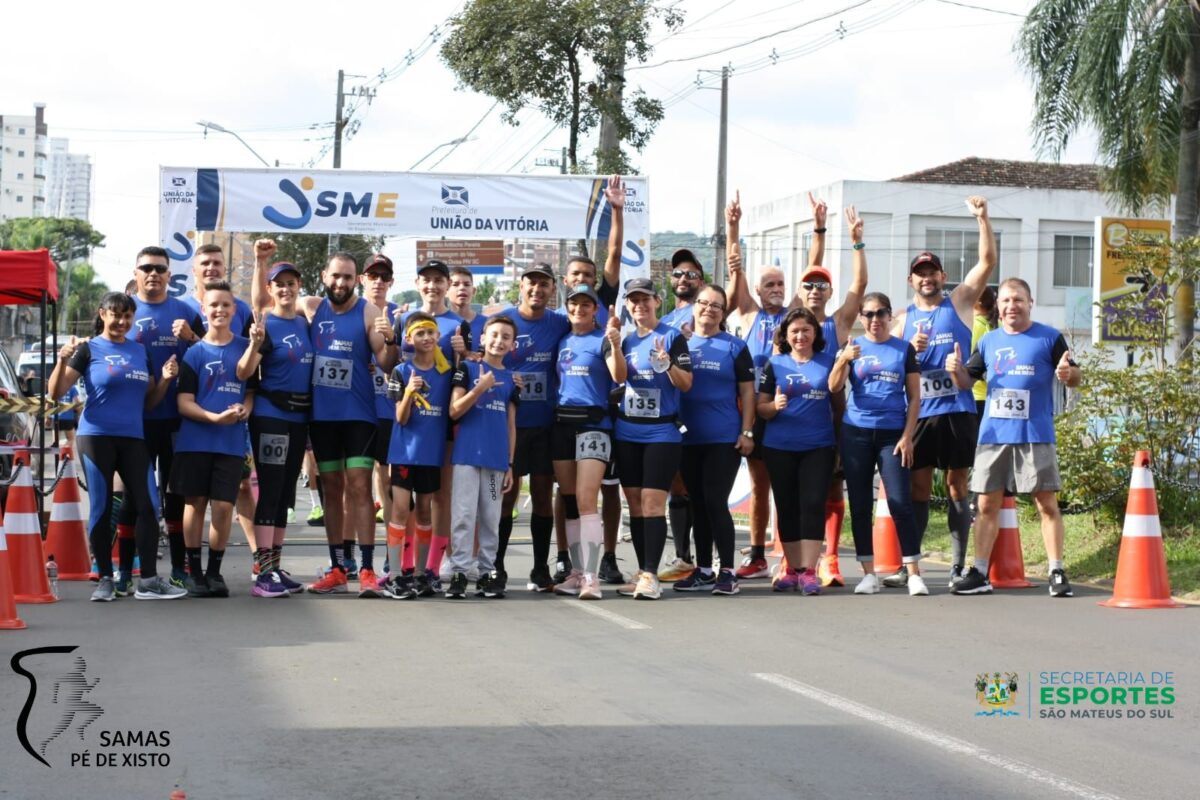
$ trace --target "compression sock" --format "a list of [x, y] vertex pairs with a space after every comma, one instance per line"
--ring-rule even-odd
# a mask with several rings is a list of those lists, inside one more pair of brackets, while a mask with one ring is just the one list
[[957, 500], [950, 498], [947, 514], [948, 525], [952, 543], [952, 564], [961, 565], [965, 563], [967, 548], [971, 525], [971, 518], [968, 499]]
[[432, 526], [422, 526], [418, 524], [415, 529], [417, 545], [414, 555], [414, 568], [417, 563], [427, 566], [432, 538]]
[[533, 548], [533, 563], [536, 568], [547, 564], [553, 532], [553, 516], [543, 516], [536, 514], [531, 514], [530, 525]]
[[225, 550], [218, 550], [214, 549], [210, 546], [208, 553], [208, 563], [206, 573], [206, 578], [220, 577], [221, 571], [221, 566]]
[[505, 556], [507, 548], [511, 535], [513, 527], [513, 519], [511, 513], [504, 513], [502, 508], [501, 517], [498, 526], [498, 541], [496, 558], [494, 560], [495, 567], [498, 572], [505, 573]]
[[194, 580], [203, 580], [202, 551], [201, 547], [188, 547], [186, 550], [186, 562], [189, 573]]
[[630, 527], [631, 539], [635, 552], [639, 571], [644, 561], [645, 545], [645, 517], [630, 517]]
[[922, 542], [928, 526], [930, 502], [927, 500], [923, 502], [914, 500], [912, 503], [914, 520], [918, 536], [918, 540]]
[[373, 558], [375, 546], [365, 544], [360, 545], [361, 561], [361, 569], [373, 571]]
[[671, 495], [668, 501], [668, 507], [667, 511], [670, 524], [670, 529], [674, 544], [676, 557], [685, 561], [691, 562], [690, 542], [689, 538], [691, 527], [691, 506], [690, 499], [685, 495]]
[[831, 501], [827, 500], [825, 504], [825, 549], [824, 554], [828, 556], [836, 556], [838, 552], [838, 547], [842, 530], [846, 506], [844, 500]]
[[430, 540], [429, 551], [426, 562], [426, 568], [435, 572], [440, 572], [442, 562], [450, 543], [449, 537], [432, 534]]
[[645, 517], [644, 522], [644, 533], [645, 545], [643, 569], [656, 575], [661, 561], [663, 552], [665, 548], [667, 532], [667, 521], [665, 517]]
[[390, 522], [387, 525], [387, 556], [391, 570], [398, 575], [404, 570], [403, 559], [403, 553], [406, 541], [406, 528]]
[[579, 531], [580, 539], [579, 543], [580, 559], [575, 561], [575, 566], [585, 572], [593, 575], [597, 574], [603, 546], [603, 524], [600, 514], [593, 513], [581, 516], [579, 520]]

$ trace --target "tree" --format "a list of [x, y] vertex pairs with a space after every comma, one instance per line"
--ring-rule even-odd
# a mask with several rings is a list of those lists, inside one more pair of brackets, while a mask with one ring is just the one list
[[72, 267], [70, 287], [70, 292], [64, 299], [64, 318], [67, 322], [61, 334], [91, 335], [92, 323], [101, 299], [110, 290], [106, 283], [96, 280], [96, 273], [94, 267], [88, 264], [77, 264]]
[[497, 290], [496, 282], [490, 278], [487, 278], [478, 285], [473, 301], [482, 305], [486, 305], [491, 301]]
[[[1031, 75], [1036, 90], [1033, 129], [1040, 151], [1057, 158], [1079, 126], [1088, 125], [1097, 130], [1101, 160], [1107, 165], [1102, 184], [1132, 214], [1166, 208], [1172, 191], [1176, 194], [1174, 236], [1178, 241], [1196, 236], [1200, 224], [1200, 4], [1195, 0], [1039, 0], [1024, 22], [1017, 45], [1020, 58]], [[1182, 354], [1193, 336], [1194, 286], [1186, 276], [1176, 290], [1175, 339]]]
[[53, 260], [60, 265], [75, 260], [88, 258], [92, 249], [102, 245], [105, 237], [86, 221], [69, 218], [16, 218], [0, 223], [0, 249], [15, 250], [32, 250], [47, 248]]
[[420, 303], [420, 295], [418, 291], [414, 289], [406, 289], [392, 296], [392, 301], [400, 305]]
[[[579, 172], [579, 138], [594, 128], [604, 115], [616, 126], [618, 139], [640, 151], [648, 142], [663, 113], [663, 105], [638, 89], [624, 100], [624, 67], [627, 62], [644, 63], [652, 52], [648, 37], [655, 20], [671, 30], [682, 24], [683, 14], [671, 6], [659, 7], [644, 0], [472, 0], [450, 21], [451, 31], [441, 49], [442, 58], [455, 73], [462, 86], [495, 98], [504, 108], [503, 120], [515, 126], [517, 113], [531, 104], [568, 132], [568, 171]], [[605, 164], [613, 169], [628, 165], [623, 158]]]
[[[310, 295], [322, 294], [323, 286], [320, 275], [327, 261], [329, 236], [322, 234], [288, 233], [252, 233], [246, 235], [252, 241], [257, 238], [269, 238], [274, 240], [279, 248], [275, 260], [293, 263], [300, 271], [303, 290]], [[339, 250], [353, 254], [361, 267], [371, 254], [382, 252], [384, 238], [352, 235], [340, 235], [339, 240]]]

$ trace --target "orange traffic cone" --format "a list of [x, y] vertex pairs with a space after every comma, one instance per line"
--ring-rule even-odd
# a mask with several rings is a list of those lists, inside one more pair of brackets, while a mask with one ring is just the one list
[[41, 529], [34, 492], [28, 451], [18, 450], [15, 455], [13, 468], [18, 471], [16, 479], [9, 489], [8, 502], [4, 520], [7, 534], [9, 558], [14, 595], [17, 603], [52, 603], [58, 600], [51, 592], [45, 566], [46, 560], [42, 544]]
[[897, 531], [888, 506], [883, 482], [880, 480], [873, 533], [874, 567], [876, 574], [887, 575], [897, 572], [902, 568], [902, 557]]
[[18, 616], [15, 601], [9, 564], [9, 557], [2, 520], [0, 520], [0, 630], [25, 629], [26, 625]]
[[1026, 579], [1023, 560], [1018, 519], [1014, 496], [1006, 495], [1003, 499], [999, 517], [999, 532], [992, 551], [989, 568], [989, 580], [995, 588], [1029, 588], [1034, 585]]
[[1138, 451], [1135, 457], [1131, 477], [1131, 483], [1118, 561], [1113, 597], [1099, 605], [1116, 608], [1178, 608], [1184, 606], [1171, 598], [1153, 478], [1150, 468], [1150, 456], [1148, 451]]
[[53, 554], [58, 565], [60, 580], [85, 581], [89, 579], [90, 561], [85, 525], [82, 513], [73, 455], [68, 445], [63, 445], [61, 452], [64, 463], [62, 474], [54, 490], [51, 512], [44, 549], [49, 554]]

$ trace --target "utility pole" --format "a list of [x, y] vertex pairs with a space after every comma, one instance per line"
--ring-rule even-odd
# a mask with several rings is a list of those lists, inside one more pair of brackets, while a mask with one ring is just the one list
[[[337, 90], [333, 154], [333, 169], [340, 169], [343, 132], [345, 125], [343, 113], [344, 105], [344, 71], [339, 69], [337, 77]], [[328, 235], [328, 254], [331, 255], [340, 249], [340, 237], [337, 233]]]
[[713, 241], [715, 251], [714, 260], [713, 279], [716, 284], [723, 286], [727, 284], [726, 253], [726, 234], [724, 213], [726, 200], [728, 101], [729, 66], [724, 66], [721, 71], [721, 92], [718, 155], [717, 179], [716, 218]]

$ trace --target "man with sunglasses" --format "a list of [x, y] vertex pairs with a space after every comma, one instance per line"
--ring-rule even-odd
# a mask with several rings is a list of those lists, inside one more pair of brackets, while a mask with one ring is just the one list
[[672, 256], [671, 286], [675, 299], [675, 307], [673, 311], [661, 317], [662, 323], [680, 330], [687, 326], [686, 332], [690, 332], [693, 321], [693, 303], [699, 292], [706, 284], [702, 265], [690, 249], [678, 249]]
[[[921, 409], [915, 435], [912, 471], [912, 499], [918, 533], [923, 536], [927, 526], [934, 468], [944, 470], [949, 493], [948, 522], [952, 540], [951, 588], [962, 575], [971, 523], [967, 484], [968, 474], [974, 462], [978, 435], [976, 409], [972, 391], [958, 389], [946, 367], [946, 359], [957, 347], [964, 353], [970, 353], [974, 305], [988, 283], [997, 263], [996, 244], [985, 197], [971, 196], [965, 201], [979, 229], [978, 262], [948, 296], [943, 290], [947, 279], [939, 257], [928, 251], [918, 254], [909, 265], [909, 281], [914, 291], [913, 302], [897, 316], [891, 333], [913, 343], [921, 370]], [[882, 580], [885, 586], [904, 586], [908, 574], [903, 571]]]
[[[188, 346], [204, 336], [204, 326], [200, 315], [182, 300], [168, 296], [170, 264], [167, 252], [161, 247], [147, 246], [138, 253], [134, 273], [136, 291], [133, 297], [136, 307], [133, 327], [128, 335], [145, 347], [150, 358], [152, 374], [159, 374], [164, 364], [173, 356], [181, 363]], [[163, 516], [166, 524], [172, 567], [171, 582], [183, 586], [185, 558], [182, 521], [184, 504], [182, 496], [166, 491], [174, 454], [173, 439], [181, 424], [176, 398], [176, 382], [172, 382], [163, 400], [144, 414], [143, 435], [151, 466], [158, 468], [158, 485], [164, 492]], [[119, 594], [129, 584], [135, 540], [136, 509], [133, 503], [123, 504], [118, 518], [118, 536], [121, 553], [121, 578], [116, 588]]]

